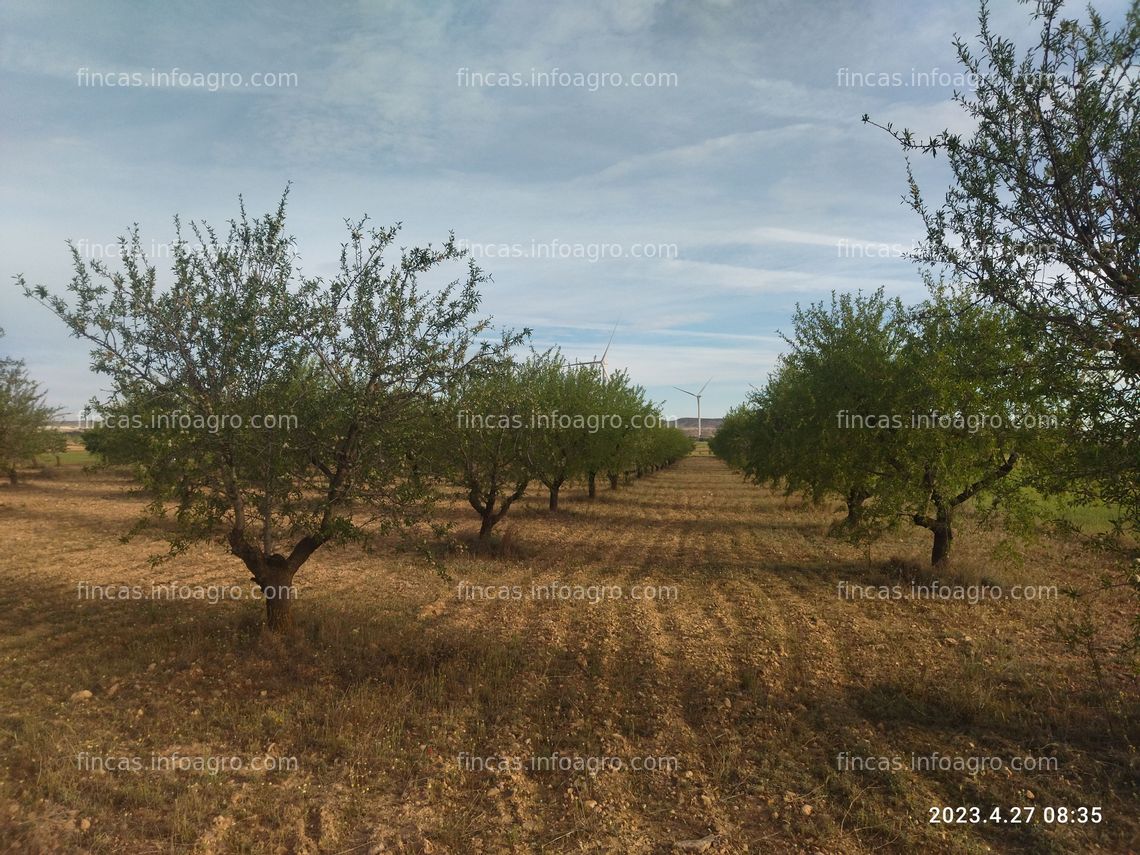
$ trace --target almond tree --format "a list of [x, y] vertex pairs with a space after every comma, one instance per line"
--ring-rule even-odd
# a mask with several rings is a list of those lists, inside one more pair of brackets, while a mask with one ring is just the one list
[[535, 433], [531, 421], [535, 408], [535, 388], [523, 366], [509, 358], [491, 362], [453, 386], [448, 399], [439, 407], [436, 466], [450, 482], [465, 489], [467, 501], [480, 517], [479, 540], [487, 541], [493, 529], [507, 514], [514, 503], [520, 499], [535, 476], [530, 459], [530, 445]]
[[734, 469], [744, 472], [752, 448], [757, 444], [752, 435], [755, 427], [760, 421], [760, 414], [752, 403], [745, 403], [730, 409], [725, 415], [717, 431], [709, 441], [709, 447], [712, 453]]
[[591, 436], [604, 413], [599, 411], [601, 386], [596, 372], [569, 367], [558, 352], [533, 356], [531, 362], [524, 371], [533, 389], [535, 416], [542, 423], [536, 424], [527, 446], [531, 472], [549, 491], [549, 510], [557, 511], [561, 488], [568, 481], [584, 473]]
[[830, 306], [815, 303], [805, 309], [797, 305], [793, 318], [794, 336], [786, 339], [792, 350], [781, 359], [779, 371], [787, 373], [768, 390], [781, 425], [773, 434], [773, 444], [786, 464], [781, 474], [789, 492], [806, 491], [817, 502], [829, 493], [841, 496], [847, 507], [846, 527], [856, 532], [862, 520], [865, 502], [873, 496], [885, 466], [883, 456], [890, 426], [882, 417], [898, 411], [897, 384], [892, 383], [905, 337], [903, 305], [897, 300], [887, 300], [881, 288], [870, 296], [833, 293]]
[[[494, 349], [480, 339], [489, 322], [475, 318], [485, 277], [450, 237], [442, 246], [402, 249], [387, 263], [400, 227], [371, 229], [366, 219], [349, 223], [337, 274], [330, 278], [301, 276], [292, 238], [285, 233], [286, 196], [274, 211], [253, 220], [242, 209], [223, 237], [208, 225], [191, 224], [194, 242], [185, 239], [177, 217], [171, 275], [162, 285], [135, 229], [121, 239], [121, 268], [82, 259], [72, 244], [75, 273], [64, 296], [18, 280], [26, 294], [50, 308], [74, 334], [93, 343], [92, 368], [110, 378], [112, 394], [95, 404], [111, 430], [129, 431], [129, 441], [113, 443], [117, 452], [135, 464], [151, 497], [148, 520], [162, 523], [174, 556], [194, 541], [218, 540], [241, 560], [265, 595], [267, 624], [273, 631], [290, 628], [294, 575], [325, 543], [367, 539], [379, 532], [405, 529], [423, 518], [432, 494], [413, 466], [430, 403]], [[463, 273], [435, 291], [424, 290], [418, 279], [458, 264]]]
[[17, 465], [33, 459], [39, 454], [51, 451], [62, 451], [65, 446], [64, 436], [50, 426], [61, 410], [44, 404], [45, 393], [39, 390], [38, 384], [29, 377], [23, 361], [0, 357], [0, 468], [6, 469], [11, 483], [18, 484]]
[[783, 484], [789, 492], [803, 492], [817, 499], [833, 494], [847, 502], [850, 534], [871, 535], [905, 520], [932, 532], [931, 563], [937, 566], [949, 562], [957, 512], [965, 503], [986, 495], [986, 510], [1007, 510], [1017, 517], [1032, 503], [1020, 479], [1008, 477], [1018, 468], [1047, 468], [1059, 453], [1058, 402], [1049, 392], [1056, 377], [1047, 377], [1032, 352], [1032, 333], [1003, 310], [987, 309], [941, 290], [930, 300], [908, 313], [896, 305], [889, 315], [881, 298], [834, 298], [830, 311], [821, 305], [797, 313], [792, 349], [769, 381], [734, 418], [737, 423], [716, 450], [730, 454], [754, 481]]
[[944, 131], [925, 140], [913, 130], [882, 124], [908, 154], [944, 155], [953, 178], [940, 204], [922, 192], [908, 164], [910, 203], [926, 224], [927, 242], [916, 258], [932, 276], [948, 276], [1032, 323], [1037, 345], [1057, 367], [1079, 366], [1078, 382], [1057, 392], [1069, 400], [1068, 432], [1073, 452], [1064, 474], [1072, 489], [1122, 507], [1124, 521], [1140, 528], [1140, 337], [1140, 32], [1140, 2], [1127, 5], [1115, 30], [1090, 6], [1085, 23], [1064, 16], [1064, 0], [1038, 0], [1033, 16], [1042, 29], [1034, 44], [1024, 51], [991, 30], [987, 6], [981, 5], [977, 46], [955, 39], [961, 69], [979, 84], [974, 91], [956, 92], [954, 98], [975, 130], [965, 135]]
[[[901, 391], [903, 426], [891, 432], [883, 458], [889, 467], [876, 484], [876, 513], [902, 513], [932, 534], [931, 565], [940, 566], [950, 560], [956, 514], [961, 506], [982, 495], [987, 497], [983, 513], [1006, 510], [1009, 522], [1032, 510], [1033, 498], [1024, 488], [1024, 477], [1053, 465], [1061, 448], [1062, 402], [1050, 393], [1054, 381], [1063, 368], [1043, 365], [1035, 355], [1032, 331], [1006, 310], [981, 306], [966, 298], [939, 291], [911, 315], [908, 335], [893, 380]], [[1009, 477], [1019, 468], [1022, 478]]]
[[656, 409], [646, 400], [644, 387], [633, 385], [625, 371], [612, 373], [602, 383], [596, 410], [605, 416], [605, 421], [591, 437], [586, 458], [586, 468], [590, 482], [590, 495], [594, 496], [594, 478], [599, 471], [608, 477], [610, 489], [616, 489], [621, 475], [635, 468], [638, 462], [638, 434], [649, 420], [659, 415]]
[[691, 453], [695, 447], [695, 441], [678, 428], [666, 425], [658, 409], [650, 411], [652, 418], [646, 420], [645, 425], [639, 432], [638, 467], [639, 473], [652, 472], [671, 465]]

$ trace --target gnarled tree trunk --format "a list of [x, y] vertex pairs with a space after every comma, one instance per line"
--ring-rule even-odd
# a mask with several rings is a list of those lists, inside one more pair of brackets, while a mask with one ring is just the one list
[[931, 563], [934, 568], [949, 563], [953, 536], [953, 514], [955, 509], [1011, 472], [1019, 459], [1019, 452], [1013, 451], [997, 466], [979, 480], [963, 489], [958, 495], [948, 498], [938, 491], [932, 470], [928, 466], [924, 476], [924, 481], [931, 491], [929, 499], [934, 505], [936, 513], [934, 519], [922, 513], [916, 513], [913, 517], [914, 523], [930, 530], [934, 537], [931, 555]]
[[522, 482], [515, 485], [514, 491], [508, 495], [500, 492], [498, 487], [493, 488], [484, 500], [477, 488], [473, 488], [469, 491], [468, 498], [470, 505], [480, 514], [481, 520], [479, 536], [480, 541], [487, 539], [493, 528], [507, 513], [512, 504], [523, 495], [529, 482]]
[[229, 536], [231, 552], [242, 560], [260, 589], [266, 605], [266, 625], [272, 632], [290, 632], [294, 626], [292, 605], [295, 598], [294, 576], [298, 570], [326, 539], [319, 536], [306, 536], [299, 541], [287, 557], [278, 553], [266, 554], [264, 550], [249, 543], [240, 529], [233, 529]]

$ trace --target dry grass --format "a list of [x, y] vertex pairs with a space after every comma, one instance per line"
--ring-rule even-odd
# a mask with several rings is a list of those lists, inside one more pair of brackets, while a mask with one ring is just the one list
[[[450, 584], [398, 549], [320, 551], [299, 574], [298, 633], [284, 642], [263, 636], [258, 602], [81, 601], [77, 583], [149, 586], [153, 583], [247, 584], [237, 562], [205, 547], [157, 569], [144, 560], [159, 544], [116, 540], [142, 506], [123, 479], [64, 467], [62, 476], [0, 491], [2, 668], [0, 710], [0, 850], [32, 852], [423, 852], [669, 852], [676, 841], [714, 836], [709, 852], [1129, 852], [1140, 836], [1137, 757], [1125, 744], [1139, 741], [1134, 677], [1111, 662], [1099, 687], [1087, 660], [1065, 648], [1053, 625], [1073, 608], [1066, 601], [968, 603], [853, 601], [837, 597], [837, 581], [890, 585], [930, 548], [921, 532], [905, 531], [866, 554], [825, 536], [834, 515], [742, 483], [712, 458], [697, 456], [590, 503], [578, 489], [564, 494], [564, 511], [550, 516], [537, 492], [511, 512], [504, 556], [457, 551], [447, 556]], [[1104, 560], [1063, 541], [1032, 544], [1020, 564], [998, 566], [990, 556], [997, 537], [965, 523], [955, 543], [960, 574], [1003, 583], [1092, 584]], [[531, 586], [556, 580], [573, 585], [676, 586], [675, 601], [483, 601], [458, 598], [457, 584]], [[937, 751], [944, 755], [1057, 758], [1054, 772], [842, 771], [838, 753], [908, 758]], [[930, 825], [930, 806], [968, 805], [1102, 806], [1100, 825]], [[78, 767], [79, 753], [143, 758], [177, 752], [184, 756], [294, 757], [295, 771], [92, 771]], [[461, 754], [525, 759], [555, 753], [579, 757], [676, 757], [673, 771], [470, 771], [457, 760]], [[1095, 615], [1105, 644], [1125, 637], [1130, 603], [1123, 597], [1098, 600]], [[474, 517], [458, 503], [450, 511], [468, 532]]]

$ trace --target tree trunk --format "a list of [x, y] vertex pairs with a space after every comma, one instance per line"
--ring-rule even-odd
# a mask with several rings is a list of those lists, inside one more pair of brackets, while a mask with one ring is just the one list
[[857, 489], [853, 489], [848, 494], [846, 498], [847, 516], [843, 524], [849, 528], [856, 528], [862, 520], [863, 512], [863, 504], [869, 496], [864, 491]]
[[934, 538], [931, 555], [931, 567], [944, 567], [949, 561], [953, 535], [951, 521], [949, 513], [939, 509], [938, 518], [932, 528]]
[[549, 510], [555, 513], [558, 509], [559, 493], [563, 482], [562, 481], [558, 481], [551, 484], [549, 488]]
[[300, 539], [287, 557], [277, 553], [266, 555], [262, 548], [251, 545], [245, 538], [242, 528], [235, 528], [229, 532], [229, 543], [232, 554], [242, 559], [261, 591], [266, 604], [266, 624], [272, 632], [290, 632], [293, 628], [293, 613], [292, 606], [295, 595], [293, 580], [297, 571], [328, 538], [325, 534], [308, 535]]
[[949, 561], [952, 544], [953, 533], [952, 526], [952, 506], [935, 501], [936, 515], [933, 519], [928, 517], [922, 518], [916, 517], [915, 521], [932, 531], [934, 537], [931, 554], [931, 565], [936, 568], [945, 566]]
[[618, 486], [619, 474], [614, 472], [609, 472], [608, 477], [611, 490], [616, 490]]
[[588, 496], [591, 500], [596, 497], [596, 472], [592, 471], [588, 473]]
[[487, 539], [497, 520], [492, 512], [489, 510], [482, 514], [480, 529], [478, 537], [480, 541]]
[[279, 555], [270, 555], [266, 560], [266, 567], [258, 582], [266, 601], [266, 619], [268, 628], [273, 632], [284, 633], [291, 632], [294, 626], [292, 605], [295, 589], [292, 583], [296, 570], [290, 567], [287, 559]]
[[[513, 503], [522, 497], [529, 482], [525, 481], [515, 485], [513, 492], [509, 493], [496, 491], [489, 499], [486, 505], [478, 509], [482, 519], [479, 536], [479, 540], [485, 540], [495, 525], [506, 516]], [[495, 511], [496, 499], [498, 499], [498, 509]]]
[[18, 475], [16, 467], [14, 465], [9, 468], [8, 473], [11, 485], [18, 485]]
[[494, 511], [494, 507], [497, 496], [497, 490], [493, 490], [485, 500], [477, 486], [472, 486], [468, 494], [468, 501], [470, 505], [479, 515], [481, 522], [478, 538], [481, 541], [485, 540], [496, 521]]
[[932, 518], [921, 514], [915, 514], [913, 518], [914, 523], [931, 531], [934, 538], [931, 554], [931, 567], [939, 567], [948, 564], [952, 545], [953, 531], [952, 527], [953, 505], [946, 504], [943, 499], [935, 498], [936, 517]]
[[916, 513], [914, 522], [930, 529], [934, 535], [931, 557], [932, 566], [943, 566], [949, 562], [953, 536], [952, 519], [954, 509], [997, 481], [1009, 475], [1019, 459], [1019, 453], [1013, 450], [1000, 466], [992, 470], [978, 481], [970, 485], [952, 499], [947, 499], [934, 489], [935, 483], [928, 467], [924, 481], [932, 490], [931, 494], [936, 510], [936, 516], [933, 520]]

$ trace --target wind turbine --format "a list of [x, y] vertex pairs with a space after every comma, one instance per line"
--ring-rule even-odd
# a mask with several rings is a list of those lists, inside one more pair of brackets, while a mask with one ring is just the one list
[[675, 386], [673, 388], [678, 390], [695, 398], [697, 405], [698, 431], [698, 439], [703, 439], [700, 401], [705, 389], [711, 381], [711, 377], [701, 388], [696, 394], [692, 392]]
[[606, 358], [615, 333], [616, 333], [617, 324], [616, 322], [600, 359], [597, 358], [596, 353], [594, 359], [590, 361], [580, 361], [572, 363], [575, 366], [585, 366], [596, 365], [600, 367], [604, 383], [608, 379], [606, 364]]

